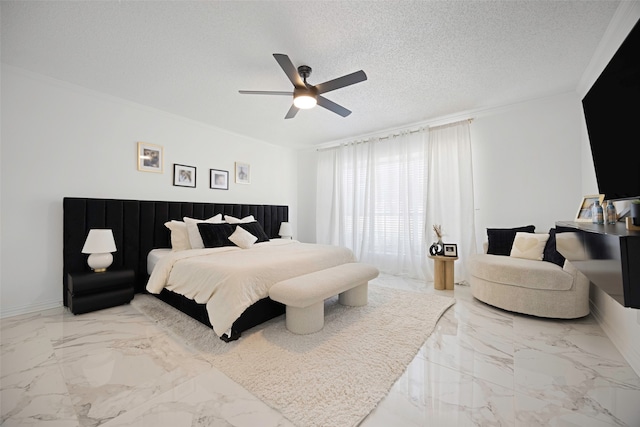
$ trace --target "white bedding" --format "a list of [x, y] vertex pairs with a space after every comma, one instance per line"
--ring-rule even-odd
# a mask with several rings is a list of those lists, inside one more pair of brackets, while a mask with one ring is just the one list
[[150, 276], [155, 266], [161, 258], [172, 252], [171, 249], [162, 248], [158, 248], [150, 251], [147, 257], [147, 272]]
[[206, 305], [210, 321], [216, 334], [220, 336], [226, 332], [237, 318], [251, 305], [261, 299], [267, 297], [269, 288], [279, 281], [349, 262], [356, 262], [355, 258], [349, 249], [333, 246], [301, 243], [294, 240], [273, 240], [257, 244], [248, 249], [241, 249], [237, 246], [206, 249], [200, 249], [170, 252], [159, 259], [152, 272], [146, 288], [151, 293], [158, 294], [165, 288]]

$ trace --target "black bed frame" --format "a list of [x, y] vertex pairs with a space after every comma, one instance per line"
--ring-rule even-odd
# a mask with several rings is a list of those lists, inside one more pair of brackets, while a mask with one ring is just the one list
[[[147, 272], [147, 255], [153, 248], [171, 248], [170, 232], [164, 225], [165, 221], [180, 220], [186, 216], [198, 219], [207, 219], [219, 213], [231, 215], [238, 218], [253, 215], [262, 226], [270, 238], [277, 238], [281, 222], [288, 222], [288, 206], [203, 203], [187, 202], [153, 201], [82, 198], [65, 197], [63, 201], [64, 218], [63, 223], [63, 304], [68, 307], [67, 294], [67, 273], [90, 272], [86, 261], [88, 256], [81, 253], [88, 231], [93, 228], [108, 228], [113, 230], [117, 251], [113, 255], [113, 263], [110, 269], [132, 269], [135, 273], [135, 293], [144, 292], [149, 276]], [[284, 313], [285, 309], [283, 305], [266, 297], [248, 308], [232, 327], [233, 335], [224, 339], [237, 339], [241, 332]], [[211, 327], [206, 310], [206, 306], [165, 289], [158, 297], [164, 301], [206, 325]]]

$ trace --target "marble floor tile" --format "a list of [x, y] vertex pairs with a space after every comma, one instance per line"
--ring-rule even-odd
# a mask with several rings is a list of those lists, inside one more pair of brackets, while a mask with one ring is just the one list
[[212, 370], [187, 381], [128, 412], [104, 424], [103, 427], [146, 426], [154, 427], [160, 425], [189, 426], [202, 426], [231, 425], [239, 427], [250, 427], [254, 426], [271, 427], [294, 427], [280, 414], [252, 395], [243, 388], [218, 371]]
[[[457, 303], [445, 312], [434, 331], [388, 394], [362, 422], [362, 426], [535, 426], [640, 426], [640, 380], [591, 316], [575, 320], [556, 321], [515, 314], [489, 306], [474, 299], [468, 286], [456, 285], [453, 291], [434, 290], [432, 284], [382, 274], [375, 282], [379, 285], [455, 297]], [[284, 417], [218, 371], [204, 356], [160, 328], [128, 304], [77, 316], [62, 308], [8, 318], [0, 320], [1, 426], [146, 426], [157, 427], [204, 426], [291, 426]]]
[[495, 425], [514, 426], [513, 389], [504, 387], [431, 362], [418, 359], [414, 360], [393, 387], [389, 394], [361, 425], [365, 427], [380, 427], [393, 425], [412, 426], [448, 426]]

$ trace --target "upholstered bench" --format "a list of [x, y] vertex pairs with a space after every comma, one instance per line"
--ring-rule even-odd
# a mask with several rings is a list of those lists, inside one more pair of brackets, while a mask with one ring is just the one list
[[362, 306], [368, 303], [368, 281], [377, 277], [379, 273], [375, 267], [360, 263], [348, 263], [282, 281], [275, 284], [270, 288], [269, 293], [270, 298], [286, 305], [286, 326], [289, 331], [298, 334], [310, 334], [321, 330], [324, 325], [324, 300], [339, 294], [339, 303], [348, 306]]

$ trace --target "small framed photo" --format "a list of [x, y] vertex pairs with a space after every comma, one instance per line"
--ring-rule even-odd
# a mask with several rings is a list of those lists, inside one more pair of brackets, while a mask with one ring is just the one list
[[178, 164], [174, 164], [173, 175], [173, 186], [189, 187], [196, 188], [196, 167], [189, 166]]
[[443, 247], [443, 255], [449, 257], [456, 257], [458, 256], [457, 249], [457, 245], [455, 244], [444, 244]]
[[150, 172], [163, 173], [163, 148], [162, 146], [141, 142], [137, 142], [137, 167], [139, 171]]
[[578, 209], [578, 211], [576, 215], [575, 222], [592, 222], [592, 208], [597, 200], [601, 206], [604, 200], [604, 194], [597, 194], [595, 195], [588, 195], [583, 197]]
[[250, 165], [246, 163], [235, 162], [235, 182], [239, 184], [250, 184]]
[[229, 172], [224, 170], [210, 169], [210, 188], [215, 189], [228, 190], [229, 186], [228, 180], [229, 176]]

